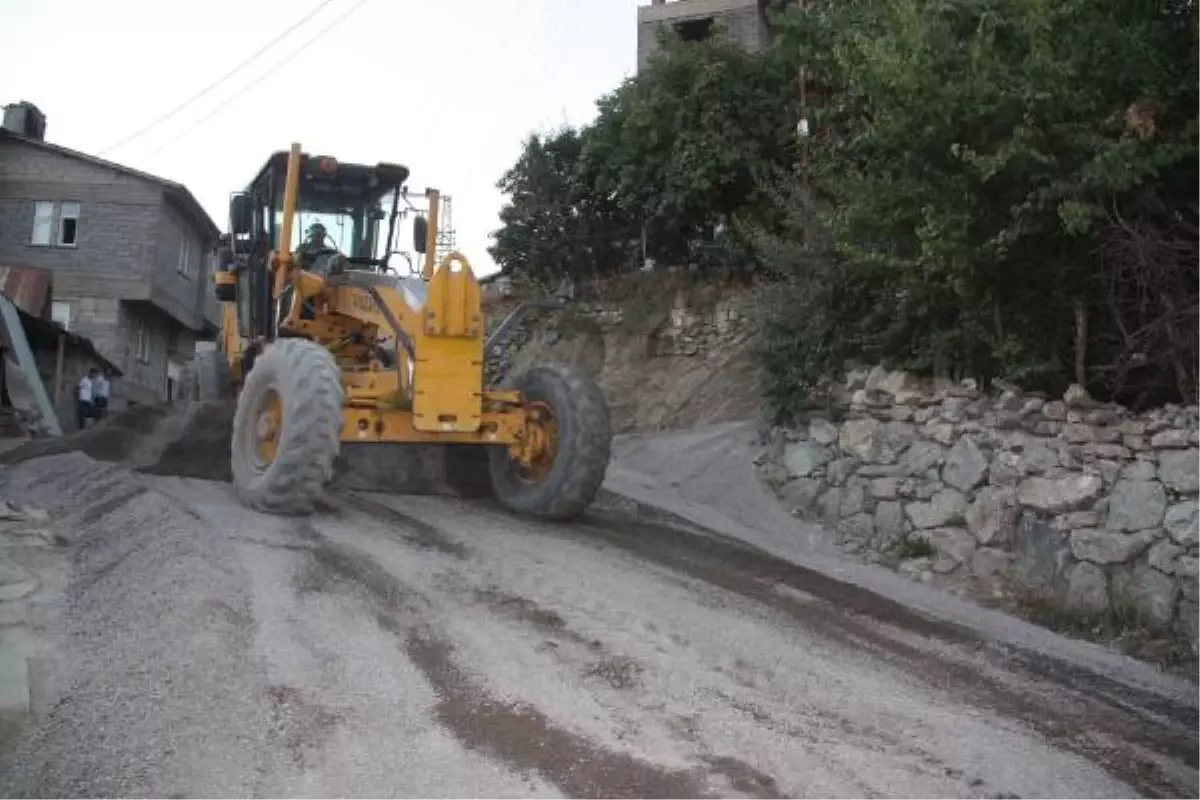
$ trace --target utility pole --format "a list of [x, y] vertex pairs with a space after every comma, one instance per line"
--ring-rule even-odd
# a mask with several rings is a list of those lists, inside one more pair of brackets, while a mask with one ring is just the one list
[[[809, 159], [810, 155], [809, 148], [810, 127], [808, 115], [808, 67], [802, 63], [798, 70], [799, 92], [799, 117], [797, 129], [800, 148], [800, 162], [799, 167], [801, 200], [804, 205], [806, 214], [811, 210], [812, 204]], [[802, 245], [808, 247], [811, 240], [808, 220], [806, 216], [801, 232]], [[799, 0], [801, 12], [808, 13], [810, 0]]]

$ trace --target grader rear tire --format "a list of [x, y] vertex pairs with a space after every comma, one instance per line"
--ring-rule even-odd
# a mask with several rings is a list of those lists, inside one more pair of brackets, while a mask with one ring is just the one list
[[546, 365], [535, 367], [512, 381], [509, 386], [521, 391], [526, 402], [546, 408], [552, 417], [556, 440], [550, 462], [544, 465], [540, 474], [530, 472], [511, 459], [508, 447], [492, 446], [488, 448], [489, 464], [495, 498], [510, 511], [554, 521], [566, 521], [581, 515], [594, 499], [604, 479], [611, 455], [611, 424], [605, 398], [596, 383], [578, 367], [564, 365]]
[[331, 353], [324, 347], [303, 339], [280, 339], [259, 355], [252, 370], [248, 374], [238, 399], [231, 444], [233, 481], [239, 501], [251, 508], [273, 514], [302, 515], [311, 513], [326, 483], [330, 481], [340, 446], [343, 394], [339, 369]]

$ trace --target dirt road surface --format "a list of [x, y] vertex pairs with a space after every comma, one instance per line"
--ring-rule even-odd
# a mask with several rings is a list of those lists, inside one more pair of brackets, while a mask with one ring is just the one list
[[1128, 683], [1040, 653], [1007, 646], [741, 542], [675, 520], [650, 518], [619, 497], [608, 497], [581, 522], [566, 527], [509, 516], [486, 500], [393, 497], [338, 490], [312, 518], [269, 517], [241, 508], [224, 482], [142, 473], [67, 451], [0, 469], [0, 494], [50, 511], [47, 531], [70, 568], [61, 597], [45, 604], [44, 633], [57, 649], [47, 709], [6, 756], [0, 781], [2, 796], [143, 796], [1000, 797], [1197, 797], [1197, 716], [1194, 696]]

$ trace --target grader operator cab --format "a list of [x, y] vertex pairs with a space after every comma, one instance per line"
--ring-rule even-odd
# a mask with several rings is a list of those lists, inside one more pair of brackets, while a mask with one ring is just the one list
[[[485, 328], [480, 288], [466, 257], [454, 251], [436, 262], [438, 193], [427, 190], [428, 218], [408, 200], [406, 167], [394, 164], [360, 165], [307, 155], [294, 143], [289, 152], [274, 153], [249, 187], [230, 201], [230, 233], [224, 238], [213, 283], [223, 311], [218, 350], [197, 356], [198, 398], [215, 399], [237, 393], [230, 451], [235, 492], [245, 505], [271, 513], [309, 514], [347, 450], [360, 449], [381, 487], [404, 491], [404, 478], [427, 487], [430, 476], [415, 474], [423, 465], [453, 470], [457, 464], [485, 463], [491, 494], [512, 511], [560, 521], [579, 515], [590, 504], [603, 481], [610, 455], [610, 427], [606, 402], [592, 379], [572, 366], [538, 365], [497, 388], [484, 387]], [[424, 257], [419, 274], [400, 275], [391, 265], [398, 220], [413, 213], [413, 249]], [[430, 450], [474, 451], [479, 458], [426, 458]]]

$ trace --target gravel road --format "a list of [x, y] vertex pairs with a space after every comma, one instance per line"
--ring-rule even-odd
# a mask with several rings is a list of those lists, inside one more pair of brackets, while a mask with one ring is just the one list
[[1197, 796], [1197, 708], [1037, 654], [1006, 648], [750, 546], [676, 522], [646, 518], [613, 497], [571, 527], [530, 523], [480, 500], [392, 497], [340, 491], [312, 518], [267, 517], [240, 507], [225, 483], [134, 473], [76, 452], [45, 456], [7, 468], [0, 482], [4, 494], [46, 507], [73, 577], [46, 632], [59, 650], [49, 711], [4, 762], [2, 796], [127, 796], [1018, 797]]

